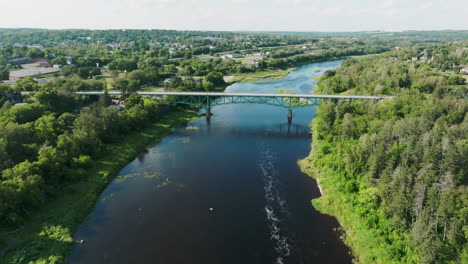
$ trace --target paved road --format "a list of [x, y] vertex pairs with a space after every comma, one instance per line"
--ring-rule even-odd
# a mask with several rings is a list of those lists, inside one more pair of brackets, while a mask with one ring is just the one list
[[[136, 92], [141, 95], [152, 96], [198, 96], [221, 97], [263, 97], [304, 98], [331, 99], [352, 99], [375, 100], [380, 100], [393, 98], [393, 96], [381, 96], [359, 95], [333, 95], [311, 94], [289, 94], [267, 93], [234, 93], [212, 92], [164, 92], [154, 91], [152, 92]], [[76, 94], [89, 95], [100, 95], [104, 93], [103, 91], [87, 91], [85, 92], [76, 92]], [[119, 91], [108, 91], [109, 95], [119, 95], [123, 93]]]

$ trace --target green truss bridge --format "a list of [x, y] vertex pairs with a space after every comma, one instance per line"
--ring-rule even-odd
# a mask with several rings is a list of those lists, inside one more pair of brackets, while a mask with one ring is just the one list
[[[278, 106], [288, 109], [288, 121], [291, 122], [292, 118], [292, 110], [293, 108], [317, 105], [324, 100], [329, 100], [336, 101], [343, 100], [347, 101], [352, 100], [371, 100], [378, 101], [391, 98], [391, 96], [379, 96], [357, 95], [331, 95], [309, 94], [289, 94], [267, 93], [234, 93], [212, 92], [136, 92], [143, 96], [163, 97], [174, 103], [192, 105], [206, 108], [206, 117], [210, 119], [211, 113], [211, 107], [220, 105], [233, 104], [260, 104]], [[76, 94], [87, 95], [102, 95], [104, 91], [86, 91], [82, 92], [76, 92]], [[109, 96], [117, 96], [122, 94], [122, 92], [116, 91], [108, 91]]]

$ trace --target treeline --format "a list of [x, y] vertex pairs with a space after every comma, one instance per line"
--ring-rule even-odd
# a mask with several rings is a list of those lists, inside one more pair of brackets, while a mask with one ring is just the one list
[[324, 190], [324, 196], [314, 203], [320, 210], [336, 215], [349, 235], [346, 239], [354, 250], [359, 263], [468, 263], [468, 186], [468, 86], [456, 70], [441, 71], [436, 58], [430, 62], [414, 62], [397, 59], [408, 52], [414, 56], [437, 49], [434, 56], [444, 56], [453, 65], [468, 65], [466, 44], [429, 46], [427, 50], [411, 49], [391, 52], [384, 55], [360, 60], [346, 60], [338, 70], [326, 72], [319, 84], [318, 93], [374, 94], [379, 95], [395, 95], [395, 98], [377, 102], [353, 101], [323, 102], [313, 122], [314, 141], [311, 156], [303, 162], [304, 168], [314, 169], [310, 173], [318, 177]]
[[4, 227], [15, 227], [22, 223], [24, 219], [28, 217], [30, 210], [42, 204], [59, 190], [68, 184], [79, 181], [85, 177], [84, 171], [90, 164], [94, 156], [99, 155], [100, 147], [103, 143], [113, 142], [127, 133], [144, 128], [148, 123], [157, 121], [165, 113], [170, 110], [172, 106], [159, 99], [144, 99], [134, 93], [126, 99], [126, 111], [120, 111], [115, 105], [111, 105], [111, 98], [106, 94], [98, 101], [64, 92], [63, 88], [65, 84], [61, 83], [62, 90], [45, 87], [40, 91], [32, 93], [27, 101], [32, 103], [25, 105], [14, 106], [9, 102], [4, 103], [0, 110], [0, 223]]
[[376, 47], [349, 47], [344, 49], [332, 49], [320, 50], [309, 54], [305, 54], [297, 55], [285, 58], [273, 59], [261, 64], [260, 67], [274, 69], [284, 69], [310, 63], [341, 59], [351, 56], [363, 55], [368, 54], [380, 53], [391, 50], [390, 48]]

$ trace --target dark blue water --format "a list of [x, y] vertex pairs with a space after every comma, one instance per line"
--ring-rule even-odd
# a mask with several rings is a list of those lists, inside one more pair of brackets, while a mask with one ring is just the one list
[[[171, 264], [270, 263], [351, 263], [350, 255], [334, 230], [338, 225], [335, 219], [318, 213], [311, 205], [310, 200], [320, 195], [315, 181], [300, 172], [296, 162], [309, 154], [311, 143], [309, 125], [315, 113], [315, 108], [311, 107], [293, 110], [294, 117], [291, 126], [287, 121], [287, 110], [279, 107], [260, 105], [225, 105], [212, 108], [213, 115], [209, 123], [203, 118], [174, 129], [172, 133], [124, 168], [103, 193], [95, 209], [74, 236], [76, 240], [84, 239], [86, 243], [76, 245], [68, 263], [152, 263]], [[339, 67], [340, 61], [311, 64], [301, 67], [281, 80], [235, 84], [227, 88], [227, 92], [238, 92], [273, 93], [279, 88], [300, 93], [310, 93], [316, 83], [310, 78], [322, 74], [324, 70]]]

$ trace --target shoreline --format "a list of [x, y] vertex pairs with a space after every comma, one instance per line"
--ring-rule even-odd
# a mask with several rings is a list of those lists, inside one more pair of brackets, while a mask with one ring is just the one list
[[[353, 231], [349, 228], [346, 228], [341, 219], [340, 220], [341, 216], [332, 212], [331, 208], [324, 208], [331, 202], [329, 199], [330, 197], [324, 191], [324, 184], [323, 186], [320, 179], [321, 174], [311, 161], [313, 152], [314, 142], [312, 144], [312, 148], [308, 156], [298, 161], [298, 165], [301, 171], [314, 180], [315, 180], [320, 193], [320, 197], [314, 198], [310, 201], [313, 208], [322, 214], [335, 218], [340, 227], [337, 232], [340, 236], [341, 241], [349, 248], [350, 254], [354, 260], [359, 260], [358, 256], [354, 253], [357, 251], [349, 239], [353, 239], [352, 235]], [[347, 237], [343, 237], [344, 234]]]
[[0, 254], [0, 263], [65, 263], [75, 244], [73, 237], [76, 230], [85, 222], [87, 217], [94, 209], [101, 194], [115, 178], [119, 171], [135, 158], [150, 145], [159, 143], [164, 137], [170, 134], [173, 127], [198, 119], [197, 111], [190, 108], [167, 113], [164, 117], [140, 131], [136, 131], [122, 137], [118, 142], [104, 145], [100, 151], [101, 156], [93, 160], [92, 164], [86, 171], [88, 177], [80, 181], [66, 186], [43, 206], [30, 212], [31, 218], [26, 221], [23, 226], [13, 232], [9, 230], [5, 230], [0, 234], [2, 250]]

